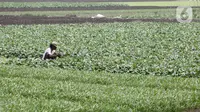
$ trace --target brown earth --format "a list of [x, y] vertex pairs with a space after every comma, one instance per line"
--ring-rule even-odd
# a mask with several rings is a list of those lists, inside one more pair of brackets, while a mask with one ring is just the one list
[[175, 0], [0, 0], [0, 2], [138, 2], [153, 1], [177, 1]]
[[[175, 19], [131, 19], [113, 18], [82, 18], [74, 16], [62, 17], [54, 17], [36, 16], [0, 16], [0, 24], [3, 25], [20, 24], [26, 24], [24, 25], [33, 24], [61, 24], [78, 23], [104, 23], [121, 22], [139, 22], [137, 21], [146, 22], [177, 22], [177, 20]], [[200, 22], [200, 20], [193, 20], [193, 22]]]
[[0, 12], [13, 11], [65, 11], [63, 10], [67, 11], [66, 10], [72, 11], [70, 10], [123, 10], [138, 9], [163, 9], [176, 8], [178, 7], [172, 6], [165, 7], [153, 6], [106, 6], [104, 7], [57, 7], [59, 8], [54, 7], [50, 7], [34, 8], [0, 8]]

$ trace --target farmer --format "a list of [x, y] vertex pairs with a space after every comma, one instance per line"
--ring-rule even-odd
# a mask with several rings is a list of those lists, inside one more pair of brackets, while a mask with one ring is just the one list
[[58, 54], [56, 51], [57, 47], [57, 42], [53, 42], [49, 45], [51, 46], [47, 49], [46, 50], [43, 55], [42, 58], [43, 60], [50, 59], [56, 59], [56, 58], [61, 56], [59, 52]]

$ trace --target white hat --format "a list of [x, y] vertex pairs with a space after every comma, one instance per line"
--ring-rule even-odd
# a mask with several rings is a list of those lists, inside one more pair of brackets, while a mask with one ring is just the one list
[[56, 47], [58, 44], [57, 42], [53, 41], [54, 42], [50, 43]]

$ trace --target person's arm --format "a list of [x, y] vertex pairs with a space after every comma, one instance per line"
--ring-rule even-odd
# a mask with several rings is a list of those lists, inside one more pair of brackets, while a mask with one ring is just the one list
[[47, 54], [47, 59], [56, 59], [57, 57], [57, 55], [55, 54]]
[[56, 53], [56, 51], [54, 49], [51, 53], [51, 55], [57, 54]]
[[61, 57], [61, 54], [60, 53], [55, 51], [54, 49], [52, 52], [52, 55], [54, 55], [58, 57]]

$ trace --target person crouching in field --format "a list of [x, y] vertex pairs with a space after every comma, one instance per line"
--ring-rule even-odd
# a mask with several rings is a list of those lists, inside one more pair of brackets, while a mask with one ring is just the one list
[[59, 52], [58, 54], [56, 51], [57, 47], [57, 42], [53, 42], [49, 45], [51, 46], [47, 49], [45, 51], [42, 57], [43, 60], [50, 59], [56, 59], [56, 58], [61, 56]]

